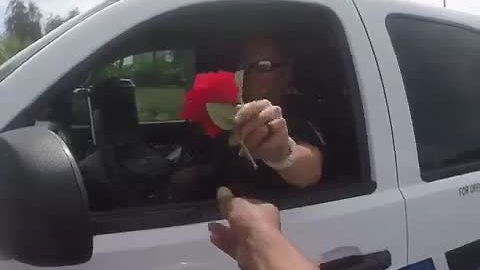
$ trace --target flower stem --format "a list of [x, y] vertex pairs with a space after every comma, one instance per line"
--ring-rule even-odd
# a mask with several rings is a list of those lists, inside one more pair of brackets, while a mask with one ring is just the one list
[[[236, 74], [234, 75], [236, 84], [239, 89], [239, 96], [240, 108], [245, 104], [243, 98], [244, 85], [245, 75], [245, 70], [240, 70], [234, 73]], [[246, 154], [248, 159], [252, 165], [255, 170], [259, 167], [258, 166], [250, 152], [244, 143], [243, 139], [244, 138], [240, 139], [240, 144], [242, 148], [242, 151]]]
[[243, 138], [240, 142], [240, 144], [242, 148], [242, 149], [246, 154], [248, 159], [252, 165], [255, 170], [259, 167], [258, 166], [250, 152], [246, 146], [243, 141]]

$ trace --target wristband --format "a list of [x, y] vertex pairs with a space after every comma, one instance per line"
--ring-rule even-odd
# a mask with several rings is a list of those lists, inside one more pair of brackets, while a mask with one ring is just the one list
[[294, 164], [295, 160], [294, 153], [294, 149], [296, 145], [295, 141], [291, 138], [289, 136], [288, 143], [290, 149], [290, 153], [284, 160], [277, 162], [272, 162], [264, 160], [263, 161], [264, 163], [273, 169], [279, 171], [284, 170], [290, 167]]

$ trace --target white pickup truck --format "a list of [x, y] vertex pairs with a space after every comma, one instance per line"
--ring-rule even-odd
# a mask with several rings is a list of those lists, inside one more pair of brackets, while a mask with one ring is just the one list
[[[308, 114], [321, 125], [327, 144], [328, 174], [320, 185], [304, 189], [274, 190], [256, 190], [252, 196], [270, 200], [280, 206], [285, 236], [310, 259], [319, 263], [323, 269], [400, 269], [474, 270], [480, 267], [480, 58], [480, 18], [452, 11], [397, 1], [351, 0], [274, 1], [120, 0], [109, 1], [63, 25], [0, 66], [0, 269], [152, 270], [157, 269], [179, 270], [236, 269], [236, 264], [210, 244], [206, 223], [219, 218], [213, 197], [190, 197], [185, 190], [193, 186], [174, 184], [171, 174], [197, 158], [190, 150], [192, 129], [178, 117], [184, 94], [195, 73], [234, 67], [237, 46], [243, 37], [260, 30], [281, 35], [294, 51], [296, 87], [309, 97]], [[202, 194], [202, 186], [195, 186], [193, 194]]]

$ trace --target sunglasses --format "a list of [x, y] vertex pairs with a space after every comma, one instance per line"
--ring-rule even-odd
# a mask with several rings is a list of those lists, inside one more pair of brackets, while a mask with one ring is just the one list
[[276, 63], [270, 60], [258, 60], [258, 61], [248, 64], [243, 67], [247, 72], [254, 71], [256, 71], [262, 73], [266, 73], [271, 72], [278, 68], [285, 66], [287, 64], [284, 62], [276, 62]]

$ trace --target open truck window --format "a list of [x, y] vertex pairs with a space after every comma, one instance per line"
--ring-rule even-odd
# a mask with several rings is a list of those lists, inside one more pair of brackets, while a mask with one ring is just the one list
[[233, 71], [237, 68], [241, 44], [244, 39], [260, 33], [278, 36], [287, 44], [294, 61], [294, 78], [296, 87], [309, 101], [304, 108], [320, 128], [327, 143], [325, 174], [320, 184], [309, 188], [254, 189], [249, 196], [274, 202], [282, 209], [292, 208], [343, 199], [372, 193], [377, 185], [370, 178], [369, 156], [362, 107], [355, 71], [342, 25], [333, 11], [319, 5], [283, 2], [267, 3], [222, 3], [189, 6], [154, 18], [124, 33], [107, 44], [62, 78], [34, 108], [38, 111], [36, 121], [54, 122], [61, 130], [80, 167], [86, 185], [97, 234], [179, 225], [218, 219], [214, 195], [216, 189], [184, 181], [178, 171], [192, 165], [208, 162], [207, 156], [192, 150], [192, 143], [203, 144], [194, 140], [196, 128], [178, 117], [183, 107], [183, 96], [190, 86], [196, 73], [221, 70]]

